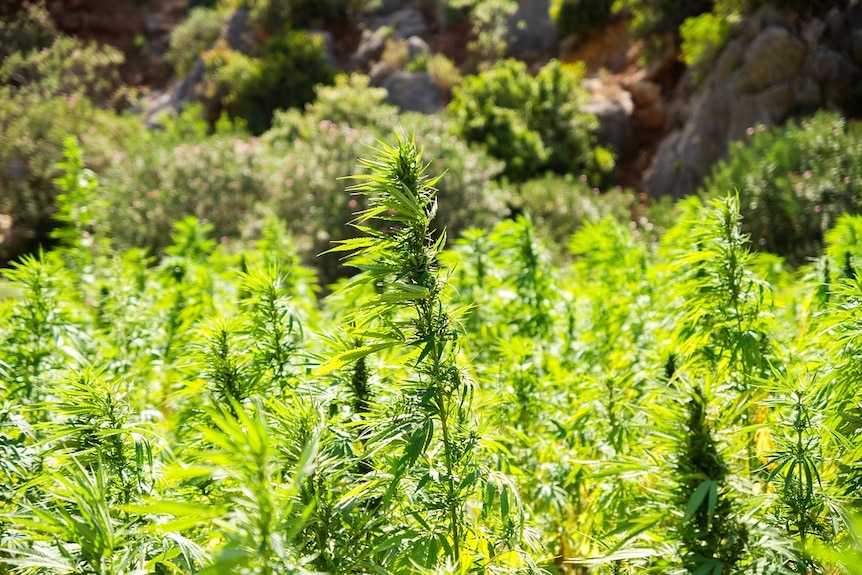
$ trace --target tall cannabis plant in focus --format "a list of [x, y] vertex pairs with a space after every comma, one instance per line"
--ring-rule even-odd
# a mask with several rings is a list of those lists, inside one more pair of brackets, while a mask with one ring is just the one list
[[364, 236], [342, 242], [333, 251], [350, 253], [346, 262], [362, 272], [346, 288], [370, 295], [359, 301], [349, 319], [350, 335], [345, 341], [362, 342], [324, 363], [324, 371], [354, 364], [353, 376], [365, 369], [361, 361], [371, 353], [386, 350], [400, 354], [416, 375], [397, 381], [393, 404], [376, 405], [362, 416], [367, 456], [362, 464], [370, 467], [363, 486], [351, 494], [352, 500], [365, 496], [369, 504], [383, 505], [391, 521], [400, 523], [397, 533], [391, 534], [386, 547], [401, 547], [394, 556], [379, 558], [397, 571], [440, 568], [448, 563], [455, 573], [495, 570], [503, 557], [507, 568], [530, 566], [529, 558], [511, 550], [511, 543], [517, 539], [523, 519], [520, 503], [508, 477], [493, 469], [483, 468], [480, 452], [483, 448], [472, 408], [474, 388], [468, 372], [458, 357], [460, 329], [458, 319], [464, 312], [449, 305], [445, 294], [447, 285], [438, 260], [447, 236], [431, 227], [437, 209], [435, 179], [426, 175], [422, 157], [412, 138], [399, 137], [397, 148], [381, 144], [377, 159], [361, 162], [370, 171], [350, 190], [365, 197], [367, 208], [358, 213], [354, 225]]

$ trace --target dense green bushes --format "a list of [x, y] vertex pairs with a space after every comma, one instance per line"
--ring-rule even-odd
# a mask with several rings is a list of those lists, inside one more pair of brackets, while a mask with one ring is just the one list
[[600, 27], [609, 21], [612, 15], [613, 0], [553, 0], [550, 4], [549, 13], [560, 37], [583, 34]]
[[548, 171], [564, 174], [586, 174], [591, 181], [597, 181], [612, 168], [612, 157], [608, 151], [595, 146], [591, 132], [597, 125], [594, 116], [579, 112], [587, 96], [578, 84], [582, 72], [577, 67], [553, 61], [541, 69], [535, 78], [531, 77], [522, 62], [506, 59], [487, 71], [468, 78], [455, 90], [453, 100], [448, 109], [453, 119], [453, 131], [466, 140], [482, 145], [489, 154], [506, 162], [504, 175], [513, 181], [523, 181]]
[[823, 112], [803, 121], [798, 125], [792, 123], [783, 128], [752, 128], [748, 140], [731, 145], [728, 158], [714, 167], [704, 186], [706, 195], [715, 197], [734, 189], [739, 189], [743, 225], [757, 248], [784, 255], [789, 261], [799, 264], [821, 252], [825, 232], [842, 213], [859, 213], [862, 209], [862, 145], [860, 124], [846, 121], [836, 114]]
[[204, 52], [211, 48], [220, 35], [225, 22], [225, 14], [220, 11], [196, 6], [188, 15], [171, 33], [170, 46], [165, 58], [174, 68], [178, 75], [183, 75], [189, 72]]
[[315, 85], [331, 83], [334, 78], [334, 70], [325, 58], [325, 46], [322, 38], [301, 30], [292, 30], [265, 42], [259, 57], [250, 56], [232, 50], [221, 42], [203, 55], [208, 74], [208, 96], [219, 100], [223, 109], [227, 111], [234, 117], [242, 118], [253, 133], [259, 134], [270, 127], [272, 115], [276, 110], [291, 107], [302, 107], [313, 99]]

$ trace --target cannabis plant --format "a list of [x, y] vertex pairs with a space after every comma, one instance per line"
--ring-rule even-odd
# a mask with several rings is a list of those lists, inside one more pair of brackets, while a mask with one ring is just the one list
[[[432, 569], [451, 561], [456, 572], [490, 569], [515, 543], [522, 518], [518, 499], [509, 480], [494, 470], [484, 469], [479, 458], [481, 446], [472, 405], [475, 385], [457, 356], [461, 331], [458, 321], [464, 311], [449, 306], [439, 259], [447, 235], [430, 227], [436, 211], [436, 178], [429, 178], [413, 139], [401, 136], [396, 147], [380, 146], [377, 159], [362, 161], [369, 170], [351, 190], [366, 197], [367, 208], [357, 214], [355, 226], [365, 236], [341, 242], [333, 251], [350, 253], [346, 263], [362, 271], [350, 284], [348, 290], [373, 286], [374, 294], [360, 303], [350, 318], [351, 340], [365, 342], [361, 347], [349, 349], [328, 362], [326, 369], [341, 367], [380, 351], [400, 349], [415, 373], [399, 382], [396, 403], [364, 416], [368, 454], [376, 456], [376, 469], [362, 489], [378, 498], [390, 516], [402, 522], [399, 554], [391, 559], [395, 569], [406, 569], [412, 565]], [[489, 523], [495, 515], [499, 517], [496, 527], [489, 530], [481, 525]], [[499, 500], [498, 513], [491, 508]]]

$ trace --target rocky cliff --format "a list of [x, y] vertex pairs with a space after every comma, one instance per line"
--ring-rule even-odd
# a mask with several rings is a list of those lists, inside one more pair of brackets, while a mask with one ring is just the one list
[[721, 52], [701, 92], [689, 98], [682, 98], [673, 105], [680, 111], [670, 133], [663, 139], [643, 182], [644, 189], [653, 197], [669, 194], [679, 198], [696, 191], [713, 164], [724, 157], [730, 142], [744, 138], [757, 124], [773, 126], [822, 108], [837, 110], [849, 115], [858, 114], [862, 100], [862, 2], [854, 1], [845, 8], [834, 7], [822, 18], [800, 21], [794, 13], [764, 6], [741, 21], [733, 30], [729, 41]]

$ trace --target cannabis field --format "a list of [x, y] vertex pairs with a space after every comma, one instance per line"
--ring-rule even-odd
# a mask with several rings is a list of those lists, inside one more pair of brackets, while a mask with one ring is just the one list
[[681, 203], [678, 221], [663, 234], [609, 217], [583, 226], [568, 240], [568, 257], [554, 264], [529, 218], [507, 219], [489, 231], [469, 230], [453, 239], [435, 225], [435, 182], [409, 136], [371, 152], [354, 182], [355, 236], [331, 248], [354, 273], [323, 298], [312, 271], [302, 266], [281, 222], [269, 218], [255, 247], [240, 248], [212, 237], [211, 226], [191, 218], [177, 222], [165, 256], [157, 260], [138, 249], [117, 249], [87, 227], [91, 210], [98, 209], [98, 182], [70, 140], [60, 183], [58, 248], [15, 263], [0, 288], [0, 573], [154, 574], [421, 573], [862, 573], [862, 548], [856, 538], [860, 466], [862, 302], [862, 217], [842, 216], [828, 233], [823, 255], [791, 273], [777, 256], [750, 253], [734, 195], [707, 204], [694, 197]]

